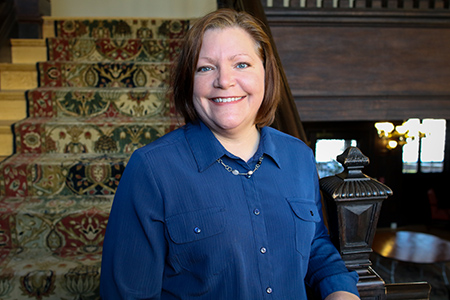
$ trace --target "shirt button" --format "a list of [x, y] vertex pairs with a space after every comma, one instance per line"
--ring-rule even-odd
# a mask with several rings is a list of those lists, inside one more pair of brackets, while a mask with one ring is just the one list
[[315, 216], [314, 215], [313, 211], [310, 211], [311, 216]]
[[265, 247], [261, 247], [263, 248], [260, 248], [260, 252], [263, 254], [264, 254], [268, 251], [267, 250]]
[[253, 213], [256, 215], [259, 215], [260, 214], [260, 210], [258, 209], [254, 209]]
[[201, 230], [199, 227], [195, 227], [194, 230], [195, 233], [198, 234], [202, 231]]
[[271, 294], [273, 290], [272, 289], [271, 287], [268, 287], [266, 290], [267, 293], [270, 294]]

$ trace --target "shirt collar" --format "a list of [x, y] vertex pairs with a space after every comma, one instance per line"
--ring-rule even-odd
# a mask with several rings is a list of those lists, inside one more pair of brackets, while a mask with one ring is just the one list
[[[220, 158], [225, 155], [232, 157], [236, 157], [232, 155], [224, 148], [211, 131], [201, 120], [195, 123], [188, 123], [185, 128], [185, 132], [186, 138], [197, 164], [199, 172], [202, 172], [208, 168]], [[264, 154], [272, 158], [272, 159], [280, 169], [279, 160], [279, 156], [276, 150], [276, 146], [272, 139], [271, 128], [263, 127], [261, 130], [261, 137], [259, 147], [256, 154], [259, 157]]]

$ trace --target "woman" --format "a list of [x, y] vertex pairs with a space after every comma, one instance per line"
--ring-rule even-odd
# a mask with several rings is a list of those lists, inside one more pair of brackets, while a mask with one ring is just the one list
[[113, 299], [306, 299], [305, 285], [310, 286], [323, 299], [358, 299], [356, 285], [358, 275], [347, 270], [338, 253], [329, 240], [322, 218], [317, 174], [312, 151], [299, 140], [268, 127], [273, 120], [279, 97], [279, 74], [271, 45], [260, 24], [247, 14], [226, 10], [218, 10], [197, 21], [188, 34], [177, 63], [172, 85], [175, 104], [187, 124], [132, 154], [115, 197], [104, 242], [101, 282], [101, 293], [104, 300]]

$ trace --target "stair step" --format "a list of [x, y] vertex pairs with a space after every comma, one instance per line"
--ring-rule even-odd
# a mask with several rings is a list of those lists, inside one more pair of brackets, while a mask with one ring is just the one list
[[121, 38], [117, 39], [107, 38], [48, 38], [47, 41], [48, 61], [94, 61], [98, 62], [107, 61], [131, 61], [154, 62], [172, 62], [179, 52], [182, 41], [181, 39], [141, 39], [133, 38], [127, 39]]
[[0, 199], [0, 228], [2, 228], [0, 244], [2, 248], [45, 249], [56, 254], [69, 253], [75, 250], [89, 254], [102, 247], [105, 230], [112, 202], [113, 196], [55, 196], [51, 197], [7, 197]]
[[184, 37], [189, 27], [191, 20], [181, 19], [166, 19], [126, 18], [119, 19], [115, 18], [92, 19], [82, 18], [62, 19], [54, 18], [55, 36], [67, 38], [78, 37], [111, 38], [171, 38], [171, 39]]
[[0, 165], [0, 190], [1, 196], [12, 197], [25, 197], [40, 196], [44, 197], [56, 195], [110, 195], [114, 194], [129, 158], [130, 154], [111, 154], [107, 155], [91, 154], [15, 154], [4, 160]]
[[46, 43], [44, 39], [11, 39], [11, 49], [12, 63], [32, 63], [34, 64], [39, 61], [43, 61], [47, 60], [47, 54]]
[[176, 128], [180, 126], [176, 119], [166, 118], [152, 118], [136, 120], [130, 117], [116, 117], [114, 118], [28, 118], [17, 123], [14, 126], [16, 149], [17, 153], [71, 153], [75, 154], [84, 153], [131, 153], [135, 150], [153, 141]]
[[29, 106], [29, 116], [34, 117], [105, 117], [130, 116], [134, 118], [165, 117], [175, 116], [175, 110], [167, 96], [167, 90], [164, 88], [63, 88], [54, 88], [44, 87], [27, 91], [27, 98]]
[[25, 95], [25, 90], [14, 90], [4, 91], [0, 90], [0, 120], [19, 120], [25, 118], [27, 115]]
[[57, 254], [40, 249], [12, 249], [0, 250], [3, 257], [3, 263], [0, 259], [1, 268], [0, 271], [2, 298], [4, 300], [39, 299], [81, 299], [100, 300], [99, 294], [101, 251], [101, 247], [96, 253], [90, 254], [73, 252], [68, 254]]
[[0, 63], [0, 90], [22, 90], [31, 89], [37, 87], [37, 75], [36, 64], [20, 64], [4, 63]]
[[47, 86], [48, 87], [126, 87], [130, 88], [137, 87], [163, 87], [167, 85], [169, 77], [170, 63], [132, 62], [105, 62], [101, 63], [91, 62], [40, 62], [38, 65], [39, 74], [38, 85], [41, 87]]

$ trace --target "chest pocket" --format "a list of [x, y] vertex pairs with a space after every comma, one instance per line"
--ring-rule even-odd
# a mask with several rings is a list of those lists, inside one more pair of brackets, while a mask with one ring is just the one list
[[170, 237], [175, 244], [182, 244], [191, 242], [201, 240], [220, 233], [224, 231], [224, 208], [218, 207], [205, 209], [186, 213], [173, 216], [166, 219], [166, 223]]
[[310, 255], [311, 244], [315, 235], [316, 225], [321, 220], [316, 204], [311, 200], [307, 200], [299, 198], [286, 198], [293, 212], [294, 217], [295, 229], [296, 247], [297, 251], [301, 254], [304, 259], [308, 259]]
[[227, 266], [224, 251], [218, 251], [218, 249], [223, 249], [223, 233], [225, 230], [225, 209], [222, 207], [214, 207], [191, 212], [184, 213], [166, 218], [166, 225], [170, 239], [173, 243], [169, 245], [170, 251], [169, 259], [176, 270], [178, 266], [187, 271], [200, 277], [209, 277], [218, 274]]

